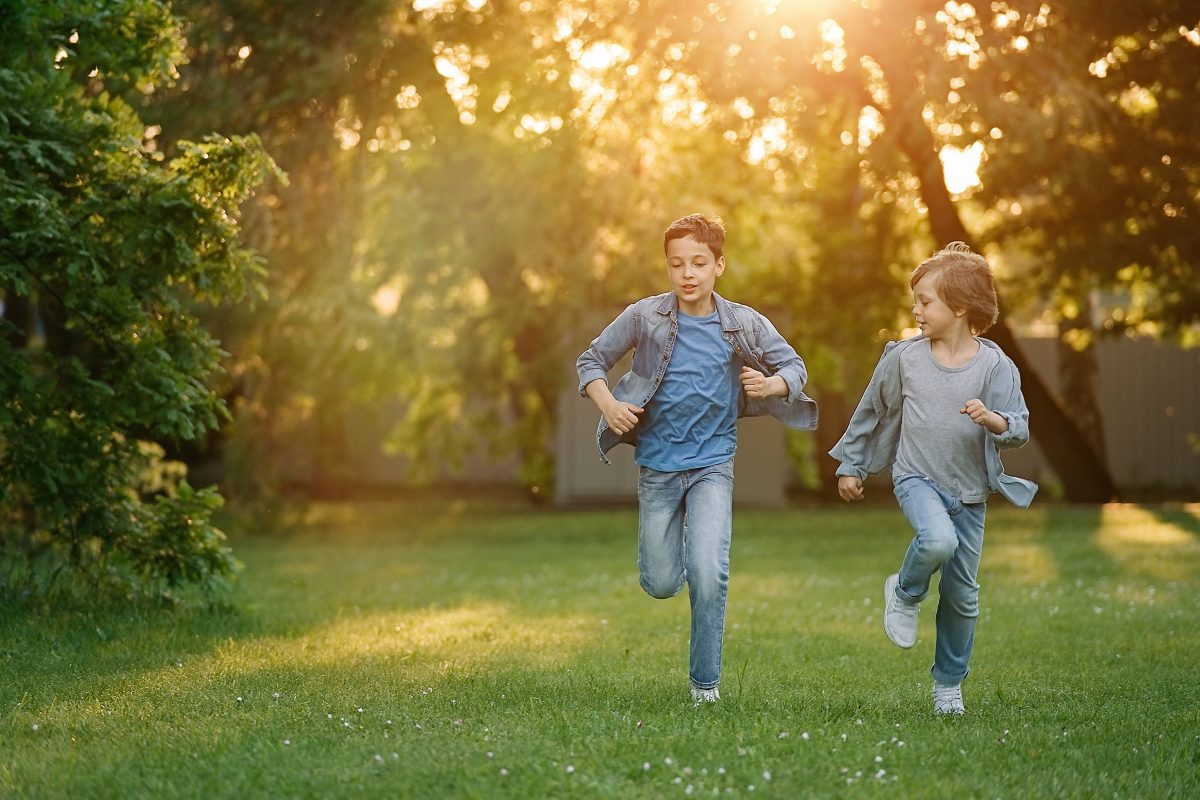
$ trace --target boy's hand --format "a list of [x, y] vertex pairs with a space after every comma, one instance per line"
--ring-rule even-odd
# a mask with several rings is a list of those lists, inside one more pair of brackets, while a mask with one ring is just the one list
[[851, 502], [862, 500], [864, 496], [864, 492], [862, 480], [856, 477], [850, 476], [840, 476], [838, 482], [838, 488], [839, 494], [844, 501]]
[[743, 366], [740, 376], [740, 380], [746, 394], [753, 398], [764, 398], [774, 396], [787, 396], [788, 388], [783, 378], [779, 376], [766, 377], [761, 373], [747, 366]]
[[972, 422], [985, 428], [996, 434], [1002, 434], [1008, 430], [1008, 421], [1002, 416], [991, 411], [978, 399], [971, 399], [966, 402], [959, 413], [968, 415]]
[[621, 435], [630, 431], [639, 423], [639, 415], [643, 413], [644, 409], [627, 402], [618, 401], [614, 399], [612, 403], [606, 405], [603, 411], [603, 415], [609, 427]]

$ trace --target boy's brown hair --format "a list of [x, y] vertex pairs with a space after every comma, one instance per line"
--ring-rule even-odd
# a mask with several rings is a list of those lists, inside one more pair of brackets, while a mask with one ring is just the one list
[[664, 254], [670, 241], [677, 239], [690, 237], [699, 243], [706, 245], [717, 259], [723, 258], [723, 246], [725, 239], [725, 229], [719, 216], [707, 216], [703, 214], [692, 214], [672, 222], [664, 232]]
[[982, 334], [998, 320], [999, 308], [992, 272], [985, 259], [964, 243], [956, 241], [947, 245], [917, 267], [910, 278], [910, 287], [915, 287], [928, 273], [938, 274], [938, 295], [954, 312], [965, 311], [969, 327], [973, 335]]

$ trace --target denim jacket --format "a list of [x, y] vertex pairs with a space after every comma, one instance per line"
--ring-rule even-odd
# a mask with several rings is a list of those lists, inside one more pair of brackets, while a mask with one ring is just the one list
[[[893, 463], [901, 430], [902, 392], [900, 369], [900, 352], [925, 338], [918, 336], [906, 340], [889, 342], [843, 436], [829, 454], [841, 463], [836, 475], [863, 478], [881, 471]], [[985, 462], [989, 487], [1017, 506], [1028, 507], [1038, 488], [1033, 482], [1004, 474], [999, 450], [1023, 446], [1029, 439], [1028, 412], [1020, 387], [1020, 375], [1015, 365], [994, 341], [976, 337], [980, 345], [994, 349], [1000, 357], [985, 386], [981, 400], [987, 407], [1007, 420], [1009, 429], [1000, 435], [986, 430]]]
[[[597, 379], [607, 379], [607, 373], [630, 349], [634, 350], [632, 369], [621, 378], [612, 391], [616, 399], [644, 408], [656, 392], [666, 372], [678, 331], [678, 306], [674, 291], [642, 299], [628, 306], [591, 344], [578, 358], [579, 393], [586, 397], [586, 385]], [[748, 306], [727, 301], [714, 292], [714, 298], [726, 340], [743, 363], [767, 376], [781, 375], [789, 388], [787, 397], [749, 398], [742, 392], [738, 417], [770, 414], [791, 427], [804, 430], [816, 429], [818, 417], [816, 403], [802, 392], [808, 376], [803, 360], [764, 316]], [[608, 464], [607, 453], [620, 442], [637, 446], [637, 427], [622, 436], [611, 430], [602, 416], [597, 431], [597, 443], [601, 459]]]

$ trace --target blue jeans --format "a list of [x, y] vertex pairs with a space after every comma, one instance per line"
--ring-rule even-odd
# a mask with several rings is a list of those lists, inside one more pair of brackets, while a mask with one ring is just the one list
[[963, 503], [933, 481], [921, 476], [902, 476], [895, 482], [894, 491], [901, 509], [915, 532], [900, 569], [897, 596], [903, 600], [922, 601], [927, 594], [933, 574], [941, 569], [936, 626], [935, 656], [932, 674], [939, 683], [959, 684], [968, 675], [978, 609], [979, 586], [976, 580], [983, 546], [986, 503]]
[[691, 605], [691, 625], [689, 673], [693, 686], [703, 689], [717, 687], [720, 677], [732, 527], [733, 461], [729, 460], [713, 466], [677, 472], [661, 472], [644, 466], [639, 469], [639, 536], [638, 563], [641, 587], [654, 598], [668, 598], [678, 593], [687, 580]]

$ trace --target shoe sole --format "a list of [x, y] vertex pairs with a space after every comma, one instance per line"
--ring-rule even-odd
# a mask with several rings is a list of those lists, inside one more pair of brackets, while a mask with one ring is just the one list
[[898, 580], [893, 582], [894, 575], [885, 580], [884, 593], [884, 604], [883, 625], [886, 636], [894, 645], [903, 649], [910, 649], [914, 647], [916, 643], [915, 639], [909, 643], [903, 643], [897, 639], [888, 625], [888, 609], [891, 604], [898, 602], [895, 596], [895, 590]]

